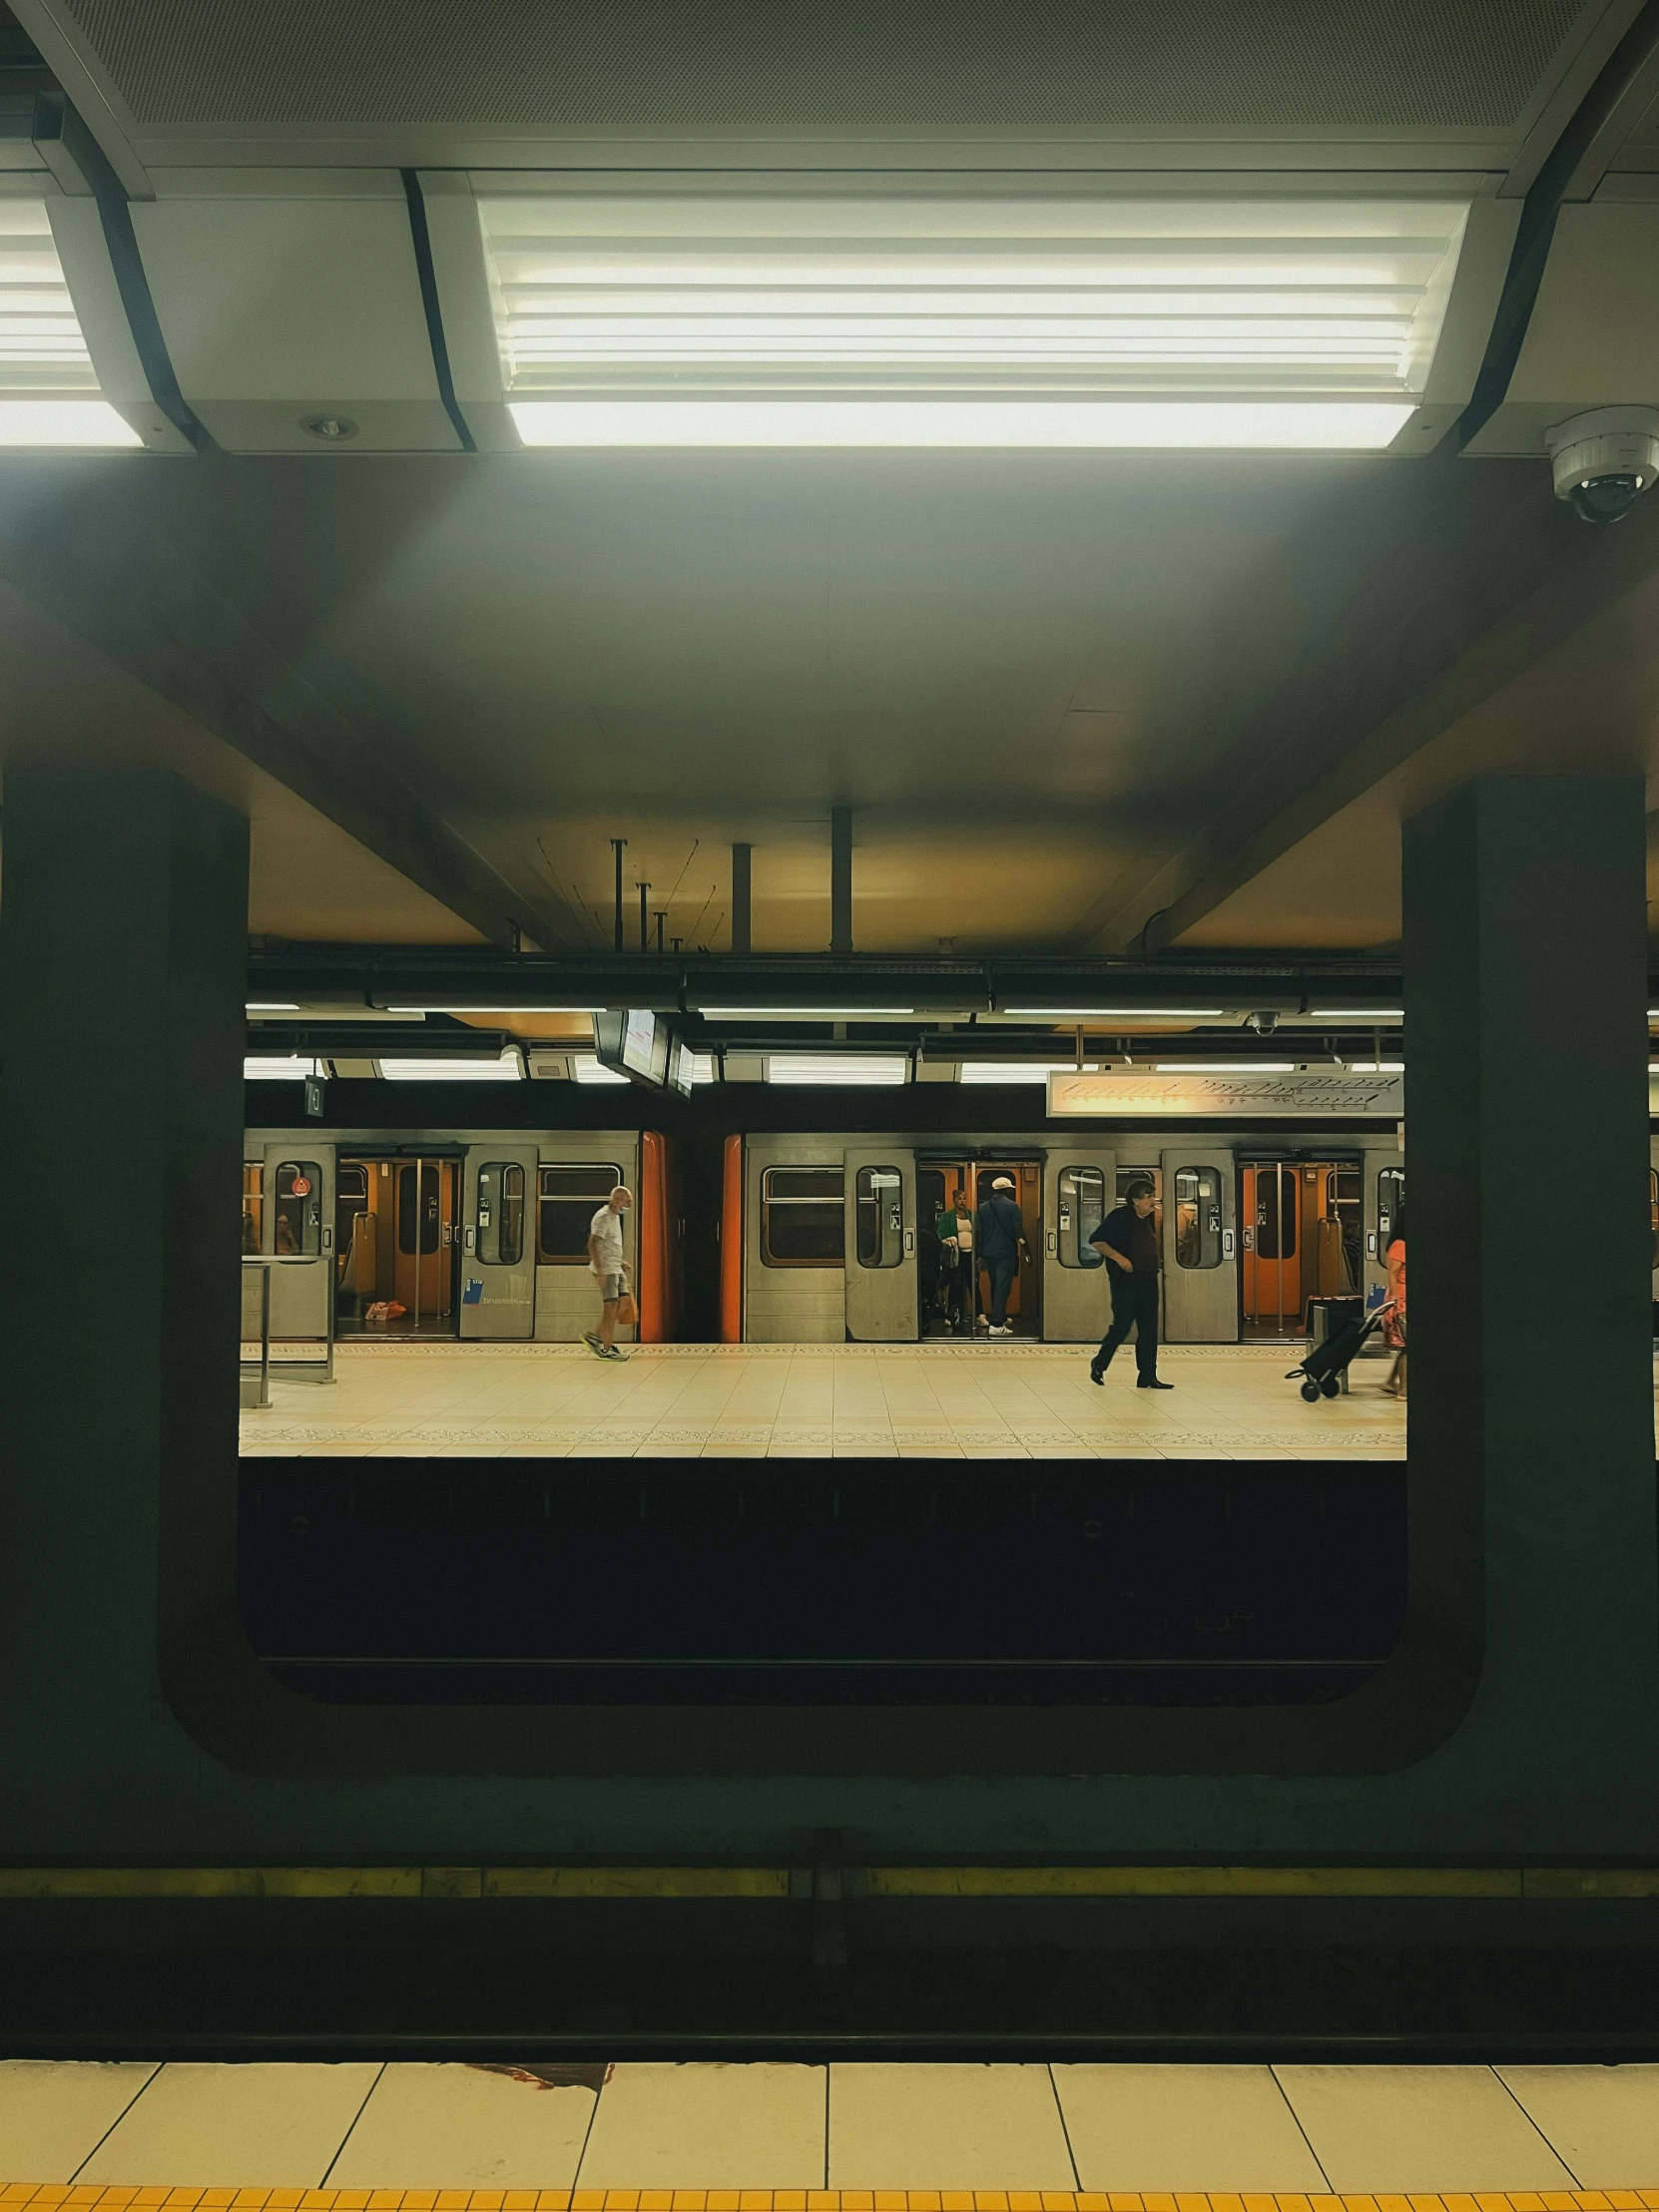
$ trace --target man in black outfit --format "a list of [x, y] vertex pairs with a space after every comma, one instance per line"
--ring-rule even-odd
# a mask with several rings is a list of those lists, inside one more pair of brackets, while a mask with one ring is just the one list
[[1137, 1387], [1164, 1389], [1174, 1387], [1157, 1377], [1160, 1255], [1153, 1184], [1143, 1179], [1129, 1183], [1122, 1204], [1091, 1234], [1090, 1243], [1101, 1250], [1109, 1274], [1113, 1314], [1112, 1326], [1091, 1363], [1090, 1381], [1102, 1385], [1106, 1369], [1133, 1326], [1136, 1330]]

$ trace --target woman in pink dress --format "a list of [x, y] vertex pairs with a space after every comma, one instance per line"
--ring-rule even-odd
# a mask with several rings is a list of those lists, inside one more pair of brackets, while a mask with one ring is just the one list
[[1384, 1310], [1383, 1341], [1395, 1354], [1394, 1363], [1383, 1389], [1401, 1399], [1406, 1396], [1406, 1253], [1404, 1216], [1402, 1212], [1396, 1219], [1393, 1235], [1386, 1249], [1387, 1304]]

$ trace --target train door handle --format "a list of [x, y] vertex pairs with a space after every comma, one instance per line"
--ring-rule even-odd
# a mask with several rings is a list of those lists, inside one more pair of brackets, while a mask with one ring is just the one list
[[468, 1229], [461, 1241], [464, 1249], [469, 1252], [476, 1251], [478, 1243], [478, 1233], [476, 1229]]
[[333, 1233], [331, 1227], [323, 1227], [321, 1231], [321, 1239], [320, 1248], [323, 1253], [331, 1253], [333, 1246]]
[[907, 1254], [914, 1251], [914, 1231], [906, 1229], [904, 1233], [903, 1249]]
[[1057, 1255], [1057, 1231], [1050, 1230], [1047, 1234], [1046, 1241], [1046, 1250], [1051, 1255]]
[[1232, 1258], [1235, 1253], [1235, 1233], [1231, 1230], [1224, 1230], [1222, 1234], [1222, 1249], [1224, 1258]]
[[1375, 1256], [1378, 1248], [1378, 1235], [1374, 1232], [1367, 1235], [1367, 1246], [1368, 1254]]

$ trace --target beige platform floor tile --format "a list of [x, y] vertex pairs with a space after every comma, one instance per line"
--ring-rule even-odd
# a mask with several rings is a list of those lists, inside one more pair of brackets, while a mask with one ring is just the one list
[[382, 2073], [327, 2177], [333, 2188], [564, 2188], [572, 2186], [597, 2099], [591, 2089], [575, 2086], [554, 2087], [462, 2064], [389, 2064]]
[[159, 2069], [152, 2063], [0, 2061], [0, 2164], [5, 2182], [67, 2182]]
[[1659, 2064], [1641, 2063], [1615, 2065], [1499, 2066], [1498, 2073], [1581, 2185], [1587, 2189], [1651, 2187], [1641, 2176], [1659, 2174]]
[[627, 2063], [616, 2065], [602, 2092], [578, 2178], [583, 2188], [811, 2188], [824, 2186], [826, 2076], [822, 2067], [795, 2064]]
[[1341, 2192], [1513, 2191], [1572, 2188], [1572, 2176], [1493, 2071], [1485, 2066], [1357, 2066], [1281, 2065], [1274, 2070], [1334, 2190]]
[[154, 2184], [159, 2176], [171, 2187], [205, 2186], [302, 2188], [318, 2186], [381, 2070], [375, 2064], [232, 2064], [178, 2063], [166, 2065], [77, 2176], [81, 2182]]
[[830, 2067], [829, 2187], [843, 2189], [1075, 2189], [1077, 2184], [1048, 2067], [1035, 2064], [852, 2063], [837, 2063]]
[[1053, 2074], [1081, 2187], [1085, 2190], [1322, 2192], [1327, 2182], [1270, 2067], [1264, 2065], [1098, 2064], [1055, 2064]]

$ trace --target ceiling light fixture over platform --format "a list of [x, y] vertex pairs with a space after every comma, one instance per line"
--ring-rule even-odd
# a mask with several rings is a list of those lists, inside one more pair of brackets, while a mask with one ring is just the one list
[[1505, 233], [1513, 218], [1461, 200], [1140, 200], [1039, 189], [999, 199], [942, 188], [861, 195], [710, 188], [477, 195], [504, 402], [523, 444], [560, 446], [1003, 446], [1377, 450], [1429, 444], [1456, 411], [1432, 385], [1469, 226]]

